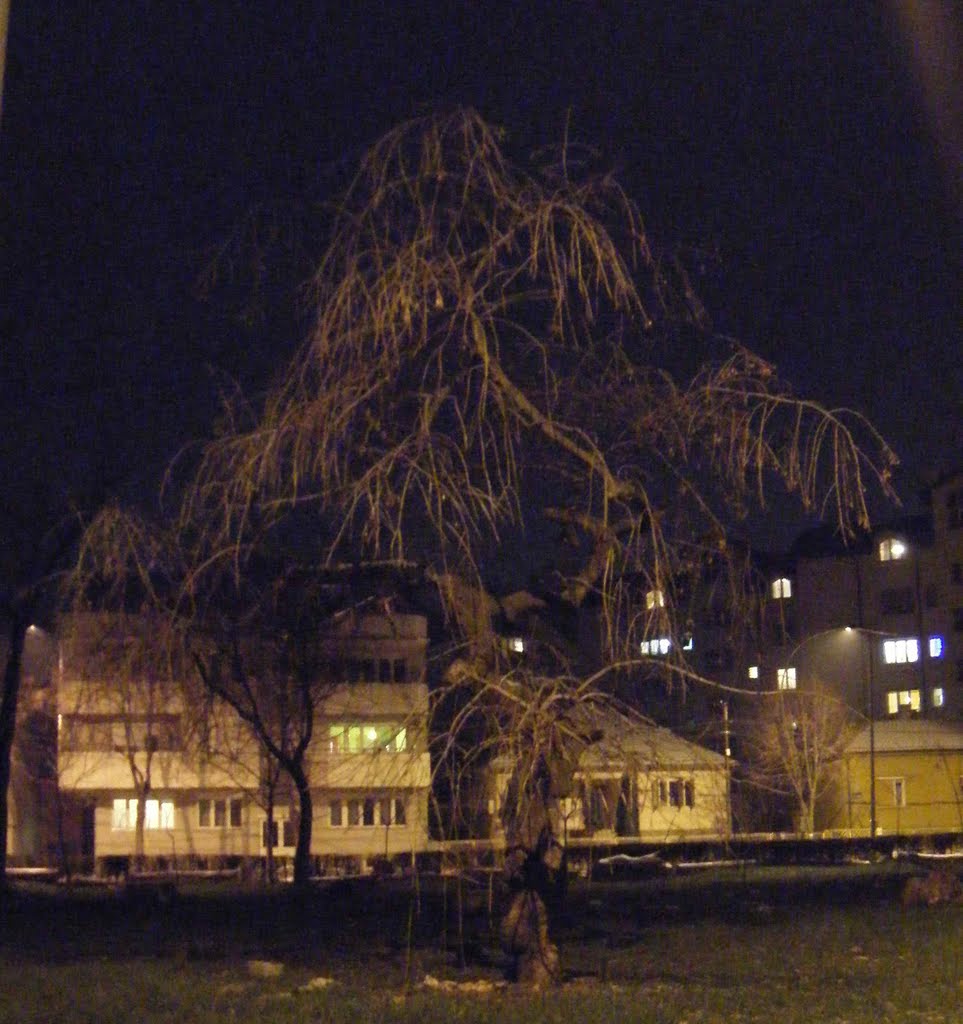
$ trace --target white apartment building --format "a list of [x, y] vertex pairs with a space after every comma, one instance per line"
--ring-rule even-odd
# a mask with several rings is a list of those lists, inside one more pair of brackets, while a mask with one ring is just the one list
[[[90, 616], [63, 646], [57, 675], [59, 786], [81, 809], [85, 854], [104, 870], [120, 870], [139, 854], [147, 865], [209, 867], [266, 857], [269, 842], [281, 863], [295, 853], [297, 805], [292, 786], [260, 748], [253, 734], [226, 704], [213, 704], [202, 694], [152, 678], [104, 678], [104, 669], [82, 655], [102, 622]], [[412, 854], [426, 848], [430, 767], [427, 732], [428, 693], [425, 682], [426, 620], [418, 615], [385, 613], [347, 616], [323, 640], [326, 659], [307, 762], [313, 805], [311, 852], [321, 870], [346, 857], [358, 861]]]

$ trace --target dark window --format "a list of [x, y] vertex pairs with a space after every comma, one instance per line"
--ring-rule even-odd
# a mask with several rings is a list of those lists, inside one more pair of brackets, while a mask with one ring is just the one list
[[406, 824], [406, 807], [405, 800], [401, 798], [396, 798], [394, 801], [394, 824], [402, 826]]
[[954, 631], [963, 631], [963, 607], [956, 607], [954, 610]]
[[906, 614], [914, 612], [914, 595], [911, 587], [906, 586], [884, 589], [880, 595], [880, 609], [882, 614]]
[[207, 799], [203, 799], [198, 801], [198, 822], [200, 827], [210, 827], [211, 823], [211, 801]]
[[340, 800], [332, 800], [330, 803], [330, 826], [339, 827], [343, 824], [342, 809], [342, 804]]
[[214, 800], [214, 826], [224, 828], [226, 821], [226, 801], [222, 799]]
[[407, 681], [407, 669], [406, 662], [402, 659], [396, 659], [393, 663], [393, 676], [395, 682], [403, 682]]
[[273, 848], [278, 845], [278, 825], [277, 821], [270, 821], [265, 820], [262, 824], [262, 846], [266, 848], [269, 846]]
[[679, 807], [683, 806], [683, 785], [682, 780], [671, 780], [669, 783], [669, 805], [673, 807]]
[[373, 826], [375, 823], [375, 805], [376, 801], [372, 798], [366, 798], [363, 803], [363, 826]]
[[940, 601], [940, 594], [938, 586], [933, 583], [926, 585], [925, 592], [925, 602], [927, 608], [935, 608], [939, 607]]
[[963, 490], [957, 490], [948, 493], [946, 501], [948, 524], [949, 529], [963, 528]]
[[963, 584], [963, 563], [955, 562], [951, 566], [951, 579], [954, 584]]
[[384, 798], [379, 801], [379, 823], [384, 826], [391, 825], [391, 800], [388, 798]]
[[379, 682], [386, 683], [391, 682], [392, 676], [392, 672], [391, 661], [383, 659], [379, 661], [378, 670], [379, 668], [378, 675]]
[[352, 800], [348, 802], [348, 826], [355, 826], [359, 825], [361, 821], [361, 802], [357, 800]]
[[285, 820], [283, 823], [283, 845], [286, 847], [296, 847], [296, 833], [295, 822], [291, 820]]
[[240, 828], [242, 824], [242, 799], [232, 799], [230, 802], [230, 828]]
[[690, 808], [694, 806], [694, 784], [690, 779], [684, 782], [684, 798], [685, 806]]

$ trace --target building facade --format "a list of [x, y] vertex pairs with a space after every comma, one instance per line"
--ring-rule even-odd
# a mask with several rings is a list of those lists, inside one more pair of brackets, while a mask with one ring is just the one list
[[963, 832], [963, 724], [904, 718], [873, 723], [872, 735], [868, 725], [857, 735], [847, 749], [834, 783], [818, 810], [818, 828], [825, 830], [841, 830], [846, 833], [867, 834], [873, 827], [875, 834], [890, 836]]
[[963, 720], [963, 473], [945, 478], [931, 490], [931, 510], [885, 524], [847, 548], [826, 531], [817, 530], [801, 538], [790, 558], [766, 578], [767, 600], [758, 653], [743, 667], [745, 683], [760, 690], [805, 688], [817, 684], [833, 690], [855, 711], [878, 720], [912, 717]]
[[[267, 857], [268, 847], [281, 862], [295, 853], [298, 810], [292, 787], [232, 708], [158, 679], [103, 677], [102, 663], [83, 658], [88, 643], [65, 644], [58, 672], [59, 725], [58, 762], [60, 789], [82, 807], [85, 856], [107, 870], [121, 869], [135, 856], [152, 865], [210, 866]], [[324, 637], [325, 669], [306, 761], [312, 796], [311, 852], [320, 867], [347, 857], [353, 862], [415, 853], [426, 847], [430, 768], [427, 737], [428, 696], [424, 678], [427, 637], [425, 619], [414, 614], [349, 615]], [[90, 635], [99, 625], [91, 620], [78, 633]]]
[[[560, 799], [557, 831], [571, 841], [587, 840], [598, 843], [616, 843], [620, 840], [658, 842], [725, 839], [731, 832], [729, 762], [724, 756], [685, 740], [666, 729], [611, 713], [598, 715], [592, 720], [602, 738], [584, 749], [572, 778], [571, 792]], [[511, 785], [512, 767], [503, 757], [494, 760], [488, 790], [489, 833], [494, 837], [502, 836], [502, 809]]]

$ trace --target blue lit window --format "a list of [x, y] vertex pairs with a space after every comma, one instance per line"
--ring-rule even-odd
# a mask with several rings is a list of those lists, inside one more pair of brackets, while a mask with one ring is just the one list
[[928, 643], [929, 658], [942, 658], [944, 650], [944, 639], [940, 636], [930, 636]]

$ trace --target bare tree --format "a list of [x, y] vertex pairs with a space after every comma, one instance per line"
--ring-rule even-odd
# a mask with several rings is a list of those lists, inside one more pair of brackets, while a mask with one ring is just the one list
[[[888, 492], [893, 455], [861, 417], [794, 397], [772, 366], [731, 340], [712, 337], [683, 266], [660, 258], [645, 233], [639, 210], [611, 175], [595, 173], [571, 146], [533, 168], [510, 160], [503, 135], [469, 110], [404, 123], [373, 145], [333, 213], [328, 244], [305, 291], [313, 322], [306, 343], [262, 408], [233, 408], [222, 435], [206, 447], [184, 510], [210, 550], [234, 558], [258, 527], [311, 510], [325, 565], [358, 558], [412, 559], [428, 564], [464, 645], [460, 661], [477, 661], [482, 678], [494, 664], [482, 565], [522, 554], [539, 531], [554, 531], [558, 597], [577, 606], [591, 593], [602, 604], [607, 654], [638, 657], [638, 643], [660, 622], [673, 626], [672, 590], [682, 570], [725, 556], [727, 525], [779, 486], [797, 494], [803, 507], [832, 517], [844, 533], [869, 521], [863, 490], [872, 482]], [[666, 597], [655, 610], [640, 602], [639, 576]]]
[[[229, 401], [218, 436], [204, 447], [183, 498], [178, 530], [189, 539], [185, 590], [192, 602], [229, 584], [240, 593], [264, 545], [312, 549], [315, 567], [329, 572], [346, 563], [417, 562], [435, 584], [456, 642], [445, 680], [471, 710], [450, 717], [450, 728], [481, 721], [498, 726], [500, 736], [519, 738], [515, 815], [520, 835], [544, 834], [527, 826], [532, 806], [557, 793], [555, 761], [544, 756], [566, 745], [567, 717], [532, 712], [601, 691], [606, 677], [565, 661], [508, 682], [487, 586], [490, 566], [532, 567], [532, 552], [550, 546], [556, 601], [576, 610], [590, 598], [599, 611], [604, 669], [640, 661], [640, 642], [652, 636], [682, 637], [675, 588], [710, 559], [726, 560], [728, 525], [779, 487], [795, 494], [804, 508], [833, 517], [844, 534], [868, 521], [864, 490], [873, 483], [888, 493], [893, 454], [860, 416], [797, 398], [780, 382], [774, 367], [733, 341], [713, 336], [682, 261], [667, 259], [649, 242], [639, 210], [612, 175], [595, 171], [593, 155], [569, 145], [525, 163], [510, 158], [506, 136], [469, 109], [403, 123], [372, 146], [332, 212], [321, 255], [304, 291], [311, 326], [304, 345], [261, 405]], [[685, 676], [680, 642], [666, 663]], [[229, 661], [207, 683], [224, 689]]]
[[760, 703], [748, 729], [747, 748], [749, 753], [748, 774], [751, 781], [763, 790], [790, 798], [794, 805], [796, 828], [802, 834], [814, 833], [818, 806], [831, 792], [834, 775], [846, 749], [860, 726], [851, 710], [825, 687], [817, 686], [804, 690], [782, 690], [758, 697]]

